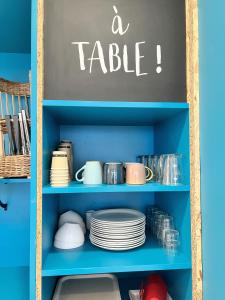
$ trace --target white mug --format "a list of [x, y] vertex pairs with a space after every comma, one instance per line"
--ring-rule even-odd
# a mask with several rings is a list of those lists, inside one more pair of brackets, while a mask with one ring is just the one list
[[[102, 165], [100, 161], [87, 161], [85, 165], [80, 169], [76, 172], [75, 177], [78, 182], [82, 182], [85, 184], [89, 184], [93, 185], [102, 184], [103, 171], [102, 170]], [[82, 176], [82, 178], [78, 178], [78, 174], [83, 171]]]

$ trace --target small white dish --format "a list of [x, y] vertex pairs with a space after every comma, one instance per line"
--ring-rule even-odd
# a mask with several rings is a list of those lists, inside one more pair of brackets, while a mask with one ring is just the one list
[[69, 223], [65, 223], [59, 228], [55, 235], [54, 246], [55, 247], [57, 248], [66, 250], [67, 249], [72, 249], [77, 248], [83, 245], [84, 243], [84, 234], [82, 229], [80, 225], [79, 224]]
[[58, 222], [58, 227], [61, 227], [63, 224], [68, 223], [75, 223], [80, 224], [81, 227], [85, 235], [86, 231], [86, 227], [84, 222], [82, 218], [79, 214], [74, 211], [70, 210], [60, 215]]

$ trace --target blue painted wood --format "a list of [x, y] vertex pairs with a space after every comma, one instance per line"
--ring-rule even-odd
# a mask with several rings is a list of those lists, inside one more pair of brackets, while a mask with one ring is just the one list
[[53, 107], [57, 106], [58, 107], [88, 107], [86, 108], [93, 107], [91, 108], [98, 107], [102, 107], [127, 108], [158, 108], [177, 109], [175, 108], [181, 109], [185, 109], [189, 107], [189, 104], [185, 102], [136, 102], [114, 101], [101, 101], [95, 100], [97, 101], [77, 100], [65, 100], [67, 99], [61, 100], [49, 100], [44, 99], [43, 102], [43, 106]]
[[37, 80], [37, 0], [32, 0], [31, 15], [32, 15], [31, 30], [32, 33], [31, 38], [31, 62], [32, 78], [31, 91], [32, 97], [31, 116], [32, 120], [31, 133], [32, 138], [31, 141], [31, 151], [32, 155], [31, 166], [31, 178], [32, 176], [31, 185], [30, 210], [30, 262], [29, 285], [29, 300], [36, 300], [36, 229], [37, 201], [36, 197], [37, 189], [37, 144], [37, 85], [38, 87]]
[[43, 277], [42, 280], [42, 300], [52, 300], [53, 295], [58, 278], [53, 276], [51, 277]]
[[88, 242], [83, 246], [78, 249], [67, 251], [60, 251], [53, 249], [48, 255], [44, 263], [42, 274], [44, 276], [58, 276], [67, 275], [104, 273], [119, 272], [127, 272], [159, 270], [187, 269], [191, 269], [191, 260], [183, 253], [179, 253], [176, 257], [168, 256], [165, 250], [157, 245], [153, 240], [148, 240], [145, 245], [134, 250], [121, 252], [113, 252], [99, 249]]
[[32, 181], [28, 178], [1, 178], [0, 180], [0, 184], [13, 184], [18, 183], [16, 184], [25, 183], [29, 183]]
[[49, 185], [44, 186], [43, 189], [43, 193], [46, 194], [64, 194], [87, 193], [119, 193], [124, 192], [122, 193], [131, 192], [177, 192], [190, 191], [190, 186], [188, 185], [172, 186], [167, 186], [156, 183], [150, 183], [143, 185], [129, 185], [125, 184], [119, 185], [84, 185], [80, 183], [73, 182], [67, 187], [52, 187]]
[[0, 11], [0, 28], [2, 29], [0, 32], [0, 41], [1, 39], [0, 48], [0, 52], [23, 53], [30, 53], [31, 49], [31, 0], [21, 0], [17, 1], [13, 0], [6, 0], [8, 1], [1, 0], [0, 3], [1, 10]]
[[[85, 212], [89, 210], [97, 210], [111, 208], [128, 208], [140, 210], [144, 213], [146, 212], [146, 207], [155, 203], [155, 193], [146, 193], [132, 192], [130, 193], [92, 193], [68, 194], [64, 194], [58, 195], [59, 199], [59, 208], [58, 215], [72, 209], [80, 214], [83, 217], [84, 221], [86, 217]], [[52, 202], [56, 201], [56, 195], [51, 195]]]
[[224, 261], [225, 245], [225, 240], [221, 235], [225, 230], [224, 216], [225, 206], [224, 172], [225, 168], [225, 162], [224, 155], [225, 151], [224, 128], [225, 101], [224, 92], [224, 74], [225, 62], [224, 58], [225, 44], [224, 34], [219, 34], [225, 31], [225, 21], [224, 17], [225, 3], [223, 0], [218, 0], [213, 2], [209, 0], [199, 0], [200, 32], [200, 108], [201, 166], [201, 196], [202, 218], [203, 256], [203, 296], [204, 300], [219, 299], [224, 297], [225, 259]]
[[[24, 82], [28, 82], [29, 80], [29, 71], [31, 67], [31, 56], [30, 54], [10, 53], [0, 53], [0, 77], [13, 81]], [[3, 43], [1, 41], [1, 44], [0, 49]], [[5, 26], [1, 27], [0, 28], [4, 28]], [[1, 11], [0, 9], [0, 15], [1, 13], [2, 9]], [[1, 32], [5, 30], [1, 30], [0, 32]], [[1, 23], [1, 19], [0, 17], [0, 21]]]
[[45, 110], [54, 116], [58, 123], [64, 125], [76, 125], [74, 124], [83, 125], [132, 125], [136, 126], [151, 125], [163, 120], [167, 119], [183, 111], [188, 110], [188, 104], [186, 103], [160, 102], [156, 103], [152, 102], [130, 102], [132, 103], [126, 102], [88, 101], [78, 101], [56, 100], [44, 100], [43, 103]]
[[182, 154], [182, 164], [183, 182], [189, 185], [190, 179], [190, 166], [189, 168], [190, 163], [189, 131], [189, 111], [183, 111], [173, 117], [169, 119], [164, 122], [158, 123], [155, 127], [154, 143], [155, 149], [154, 147], [155, 153], [178, 153]]
[[191, 221], [190, 212], [190, 196], [188, 191], [184, 193], [157, 193], [155, 196], [155, 201], [156, 205], [160, 207], [171, 215], [174, 219], [174, 223], [176, 228], [180, 234], [180, 251], [184, 252], [191, 260], [191, 228], [190, 219]]
[[0, 267], [6, 267], [25, 266], [29, 266], [29, 226], [30, 218], [29, 213], [30, 185], [27, 183], [16, 184], [18, 183], [14, 183], [10, 184], [6, 184], [0, 185], [0, 199], [4, 202], [8, 203], [8, 210], [6, 211], [0, 209], [0, 228], [1, 226], [0, 235], [0, 252], [1, 256], [0, 263]]
[[164, 271], [162, 275], [164, 279], [167, 284], [169, 291], [170, 296], [171, 294], [172, 299], [176, 299], [180, 300], [180, 299], [184, 300], [188, 300], [192, 299], [192, 275], [191, 270], [178, 270], [180, 271], [165, 272]]
[[29, 268], [27, 267], [10, 267], [8, 268], [0, 268], [0, 295], [2, 300], [26, 300], [30, 299], [29, 296]]

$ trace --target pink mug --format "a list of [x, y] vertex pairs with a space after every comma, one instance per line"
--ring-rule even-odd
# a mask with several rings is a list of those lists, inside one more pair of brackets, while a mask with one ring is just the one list
[[[149, 181], [153, 178], [153, 173], [151, 169], [145, 166], [141, 163], [126, 163], [126, 183], [132, 185], [140, 185], [144, 184]], [[147, 173], [146, 175], [146, 171], [147, 169]]]

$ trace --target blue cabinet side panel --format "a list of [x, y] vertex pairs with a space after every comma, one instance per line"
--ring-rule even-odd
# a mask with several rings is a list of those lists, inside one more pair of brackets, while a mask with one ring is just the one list
[[8, 211], [0, 210], [0, 252], [1, 256], [0, 263], [0, 267], [19, 266], [29, 266], [29, 204], [30, 188], [29, 183], [25, 184], [18, 184], [0, 185], [0, 199], [3, 201], [8, 203]]
[[31, 0], [0, 0], [0, 29], [1, 27], [0, 34], [0, 52], [28, 53], [30, 53], [30, 48], [31, 48], [30, 44], [31, 28]]
[[225, 4], [224, 0], [218, 0], [214, 1], [208, 0], [199, 0], [200, 24], [200, 86], [201, 140], [201, 196], [202, 214], [203, 236], [203, 280], [204, 300], [220, 299], [224, 299], [225, 258], [224, 260], [225, 246], [225, 240], [224, 236], [225, 228], [224, 216], [225, 206], [224, 172], [225, 168], [225, 140], [224, 136], [225, 126], [225, 95], [224, 91], [225, 81], [225, 76], [224, 72], [225, 66], [225, 61], [224, 57], [225, 49], [225, 17], [224, 19]]
[[29, 80], [29, 71], [31, 67], [31, 58], [30, 54], [9, 53], [0, 53], [0, 77], [2, 77], [9, 80], [21, 82], [28, 82]]

